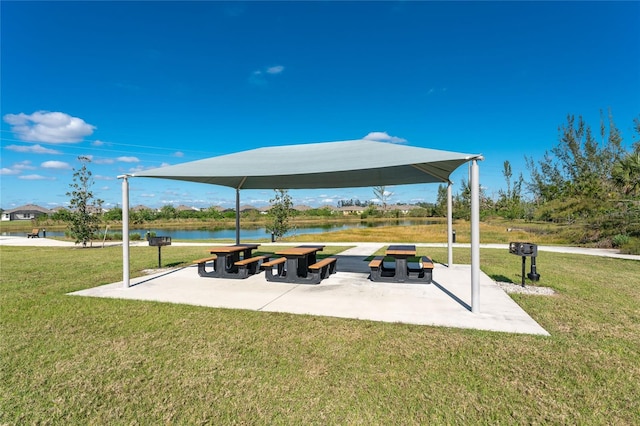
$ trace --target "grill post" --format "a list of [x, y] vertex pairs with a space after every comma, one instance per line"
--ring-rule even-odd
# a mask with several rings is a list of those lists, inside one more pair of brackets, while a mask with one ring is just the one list
[[149, 237], [149, 246], [157, 246], [158, 248], [158, 268], [161, 268], [161, 247], [164, 246], [171, 245], [171, 237], [167, 236], [159, 236], [155, 237]]
[[512, 254], [517, 255], [522, 257], [522, 270], [521, 274], [522, 280], [522, 287], [525, 287], [525, 278], [526, 257], [531, 257], [531, 272], [526, 275], [531, 281], [538, 281], [540, 278], [540, 274], [538, 274], [536, 269], [537, 245], [532, 243], [522, 242], [509, 242], [509, 252]]

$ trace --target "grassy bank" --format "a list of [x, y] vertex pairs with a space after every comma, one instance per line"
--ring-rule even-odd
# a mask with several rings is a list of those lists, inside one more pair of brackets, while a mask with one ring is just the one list
[[[90, 249], [0, 247], [1, 270], [0, 424], [362, 424], [492, 423], [497, 424], [638, 424], [640, 417], [640, 297], [638, 290], [639, 262], [542, 252], [538, 262], [543, 284], [559, 291], [555, 297], [513, 295], [514, 299], [550, 333], [551, 337], [532, 336], [284, 314], [220, 309], [137, 301], [73, 297], [65, 293], [121, 279], [120, 248]], [[481, 250], [483, 269], [496, 279], [518, 281], [520, 260], [502, 250]], [[163, 264], [178, 265], [202, 256], [203, 247], [171, 247], [163, 249]], [[157, 251], [152, 247], [133, 247], [131, 269], [134, 274], [157, 265]], [[424, 249], [438, 261], [446, 259], [445, 249]], [[468, 260], [468, 250], [455, 250], [454, 257], [460, 264]]]

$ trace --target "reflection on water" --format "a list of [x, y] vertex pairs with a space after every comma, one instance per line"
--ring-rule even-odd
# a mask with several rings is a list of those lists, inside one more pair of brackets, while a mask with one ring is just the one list
[[[136, 228], [129, 229], [131, 234], [136, 233], [140, 234], [143, 240], [147, 232], [154, 232], [158, 236], [168, 236], [176, 240], [190, 240], [235, 239], [235, 228], [222, 228], [218, 227], [195, 229], [171, 228]], [[398, 220], [379, 222], [372, 222], [368, 221], [337, 224], [325, 224], [310, 226], [302, 226], [296, 227], [284, 236], [292, 236], [304, 234], [316, 234], [350, 229], [355, 228], [370, 228], [383, 226], [418, 225], [432, 224], [437, 222], [422, 219], [424, 220]], [[270, 238], [270, 234], [265, 227], [248, 227], [241, 227], [241, 237], [248, 240]], [[46, 231], [46, 237], [61, 237], [65, 236], [64, 231]], [[2, 232], [2, 235], [13, 236], [26, 236], [26, 232]], [[116, 233], [120, 233], [120, 231], [109, 231], [110, 234]], [[103, 235], [104, 230], [98, 233]], [[41, 230], [40, 237], [44, 236]]]

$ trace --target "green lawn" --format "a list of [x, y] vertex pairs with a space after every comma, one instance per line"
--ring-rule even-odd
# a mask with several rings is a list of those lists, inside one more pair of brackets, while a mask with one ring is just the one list
[[[514, 299], [552, 335], [547, 337], [295, 315], [219, 309], [138, 301], [74, 297], [65, 293], [121, 280], [121, 249], [0, 247], [1, 274], [0, 295], [0, 424], [510, 424], [640, 424], [640, 262], [564, 254], [541, 253], [537, 261], [542, 285], [553, 287], [559, 293], [554, 297], [513, 295]], [[501, 250], [481, 250], [482, 269], [496, 279], [519, 282], [520, 259]], [[171, 247], [162, 250], [163, 264], [178, 265], [203, 256], [203, 247]], [[157, 266], [157, 250], [152, 247], [132, 247], [132, 273]], [[420, 249], [438, 261], [446, 261], [446, 249]], [[468, 249], [455, 249], [454, 256], [458, 263], [468, 262]]]

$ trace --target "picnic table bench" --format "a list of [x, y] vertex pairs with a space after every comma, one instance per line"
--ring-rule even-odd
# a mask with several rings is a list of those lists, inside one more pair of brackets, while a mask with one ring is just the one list
[[35, 228], [29, 233], [27, 233], [27, 238], [39, 238], [39, 228]]
[[434, 265], [432, 260], [426, 256], [419, 256], [416, 262], [408, 260], [415, 257], [415, 246], [391, 246], [385, 251], [386, 256], [394, 259], [393, 265], [390, 265], [391, 262], [384, 262], [385, 256], [377, 256], [369, 262], [369, 267], [371, 271], [370, 278], [372, 281], [385, 282], [407, 282], [432, 283]]
[[[212, 256], [192, 261], [198, 265], [198, 275], [204, 277], [242, 279], [259, 272], [261, 262], [270, 258], [270, 254], [255, 256], [251, 256], [251, 251], [259, 246], [256, 244], [239, 245], [216, 247], [209, 249]], [[211, 263], [211, 269], [207, 270], [207, 263]], [[240, 253], [243, 253], [243, 258], [240, 258]]]
[[[317, 284], [330, 275], [336, 272], [337, 257], [328, 257], [320, 260], [316, 260], [316, 252], [321, 251], [324, 246], [310, 246], [309, 245], [295, 247], [277, 252], [281, 257], [262, 264], [266, 277], [268, 281], [305, 284]], [[277, 269], [274, 274], [274, 267]]]

